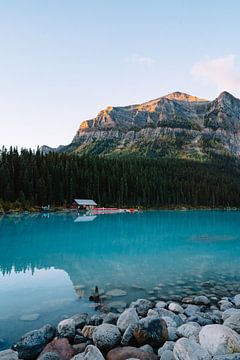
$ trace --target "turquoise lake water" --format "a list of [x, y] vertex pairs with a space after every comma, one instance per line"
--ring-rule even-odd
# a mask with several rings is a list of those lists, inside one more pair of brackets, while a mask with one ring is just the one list
[[[101, 300], [113, 310], [119, 310], [132, 300], [141, 297], [156, 299], [170, 298], [176, 295], [186, 296], [197, 293], [204, 293], [210, 296], [222, 296], [240, 292], [240, 212], [228, 211], [151, 211], [132, 214], [128, 213], [109, 215], [100, 215], [94, 218], [77, 218], [77, 213], [66, 213], [0, 216], [0, 338], [5, 340], [0, 345], [3, 349], [8, 346], [26, 331], [37, 328], [48, 322], [55, 324], [63, 318], [82, 311], [94, 313], [93, 304], [87, 301], [93, 287], [97, 285], [103, 293], [116, 288], [127, 291], [127, 296], [117, 297], [103, 296]], [[203, 281], [214, 280], [217, 285], [210, 289], [203, 287]], [[36, 320], [30, 321], [23, 320], [29, 315], [36, 314]]]

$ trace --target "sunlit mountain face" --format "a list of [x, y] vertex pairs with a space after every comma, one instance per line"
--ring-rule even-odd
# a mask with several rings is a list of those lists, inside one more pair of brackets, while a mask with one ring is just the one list
[[71, 143], [66, 146], [60, 146], [54, 149], [43, 145], [41, 149], [45, 154], [49, 151], [96, 155], [109, 155], [113, 156], [126, 154], [159, 157], [175, 157], [197, 159], [205, 159], [215, 154], [228, 155], [239, 157], [240, 153], [240, 100], [226, 92], [221, 93], [215, 100], [211, 101], [180, 92], [175, 92], [141, 104], [117, 107], [110, 106], [99, 112], [95, 118], [82, 122]]

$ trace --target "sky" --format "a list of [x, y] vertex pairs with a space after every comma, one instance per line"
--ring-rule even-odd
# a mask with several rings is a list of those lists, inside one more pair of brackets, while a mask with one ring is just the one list
[[51, 146], [70, 143], [81, 122], [96, 116], [99, 111], [110, 105], [115, 106], [139, 103], [153, 99], [175, 91], [181, 91], [205, 98], [214, 99], [223, 89], [240, 98], [240, 48], [239, 43], [240, 31], [239, 22], [240, 0], [203, 0], [199, 1], [187, 0], [118, 0], [0, 0], [0, 146], [15, 146], [27, 148], [35, 148], [44, 144]]

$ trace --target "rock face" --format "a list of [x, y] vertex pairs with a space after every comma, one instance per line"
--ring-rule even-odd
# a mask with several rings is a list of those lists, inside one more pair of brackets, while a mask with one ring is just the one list
[[154, 347], [158, 347], [162, 346], [164, 342], [168, 339], [168, 333], [166, 324], [164, 320], [154, 317], [147, 317], [142, 319], [141, 319], [134, 330], [134, 336], [136, 340], [139, 345], [143, 345], [148, 344]]
[[50, 151], [61, 152], [71, 152], [86, 153], [94, 155], [129, 153], [142, 155], [146, 153], [146, 149], [150, 148], [152, 156], [165, 156], [173, 153], [187, 157], [205, 156], [209, 151], [215, 153], [224, 152], [236, 156], [240, 156], [240, 100], [225, 92], [221, 93], [214, 101], [210, 101], [179, 92], [170, 94], [142, 104], [119, 107], [108, 107], [100, 112], [95, 118], [82, 122], [71, 143], [66, 146], [60, 146], [55, 149], [45, 146], [40, 149], [45, 153]]
[[15, 344], [14, 344], [12, 348], [13, 350], [18, 352], [19, 356], [20, 359], [24, 359], [28, 360], [35, 359], [40, 353], [48, 342], [49, 342], [54, 338], [56, 331], [56, 329], [50, 325], [46, 325], [41, 328], [40, 329], [31, 331], [22, 336], [19, 341]]
[[93, 341], [96, 346], [102, 351], [106, 352], [112, 349], [118, 345], [119, 343], [120, 345], [121, 338], [121, 334], [117, 326], [110, 324], [103, 324], [101, 325], [96, 327], [94, 331], [93, 332]]
[[209, 352], [212, 356], [222, 355], [240, 352], [240, 336], [233, 330], [223, 325], [213, 324], [215, 325], [208, 325], [202, 328], [199, 334], [199, 341], [203, 348]]

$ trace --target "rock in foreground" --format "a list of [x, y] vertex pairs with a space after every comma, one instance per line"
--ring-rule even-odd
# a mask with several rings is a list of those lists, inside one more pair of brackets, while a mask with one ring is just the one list
[[19, 341], [15, 344], [14, 344], [12, 348], [13, 350], [18, 352], [18, 355], [20, 359], [29, 360], [35, 359], [40, 353], [48, 342], [52, 340], [54, 338], [56, 331], [56, 329], [50, 325], [46, 325], [41, 328], [40, 329], [31, 331], [22, 336]]

